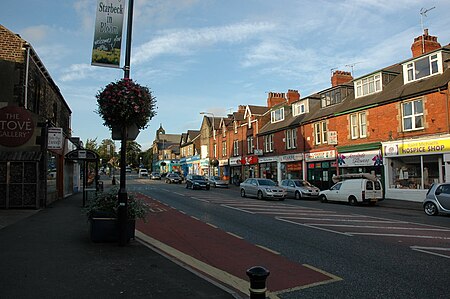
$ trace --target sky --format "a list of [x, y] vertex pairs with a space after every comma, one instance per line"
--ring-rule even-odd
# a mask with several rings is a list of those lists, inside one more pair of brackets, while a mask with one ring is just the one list
[[[413, 39], [423, 33], [422, 26], [429, 29], [429, 34], [436, 36], [442, 46], [450, 43], [450, 1], [386, 0], [321, 0], [311, 1], [287, 0], [134, 0], [130, 77], [137, 83], [149, 87], [157, 102], [156, 116], [150, 120], [148, 128], [140, 132], [136, 140], [144, 151], [150, 147], [161, 124], [168, 134], [180, 134], [189, 130], [199, 130], [203, 116], [199, 112], [208, 112], [217, 117], [236, 111], [239, 105], [267, 105], [267, 92], [286, 92], [290, 89], [298, 90], [302, 98], [329, 87], [332, 70], [350, 71], [356, 78], [410, 58]], [[73, 136], [78, 136], [84, 141], [96, 138], [98, 143], [111, 137], [111, 133], [97, 113], [96, 93], [109, 83], [124, 78], [123, 69], [92, 66], [91, 61], [97, 0], [2, 0], [0, 23], [29, 42], [35, 50], [72, 110], [72, 124]], [[125, 46], [123, 41], [120, 66], [124, 66]], [[125, 40], [126, 26], [123, 30]]]

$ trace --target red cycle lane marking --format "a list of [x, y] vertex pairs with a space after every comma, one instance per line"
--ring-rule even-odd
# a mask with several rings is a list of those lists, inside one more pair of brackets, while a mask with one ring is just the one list
[[248, 280], [245, 270], [256, 265], [263, 266], [270, 270], [270, 275], [268, 279], [268, 289], [273, 292], [280, 292], [284, 290], [296, 289], [310, 285], [315, 285], [340, 280], [334, 276], [291, 261], [286, 258], [261, 248], [247, 241], [235, 237], [223, 231], [166, 206], [146, 196], [138, 194], [154, 207], [159, 206], [159, 211], [150, 215], [147, 223], [137, 222], [137, 230], [189, 256], [244, 280]]

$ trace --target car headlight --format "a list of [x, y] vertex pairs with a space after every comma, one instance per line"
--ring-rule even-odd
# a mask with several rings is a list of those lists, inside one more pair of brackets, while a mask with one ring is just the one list
[[268, 188], [265, 188], [266, 192], [272, 192], [272, 189]]
[[194, 185], [199, 185], [199, 183], [198, 182], [194, 182]]

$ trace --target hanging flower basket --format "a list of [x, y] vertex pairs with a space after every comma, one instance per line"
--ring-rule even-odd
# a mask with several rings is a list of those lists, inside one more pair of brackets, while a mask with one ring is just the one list
[[154, 111], [156, 101], [147, 87], [138, 84], [129, 79], [123, 79], [109, 84], [96, 95], [98, 107], [97, 113], [101, 116], [104, 121], [104, 125], [112, 129], [113, 128], [129, 127], [130, 125], [135, 124], [140, 129], [145, 129], [149, 121], [157, 113]]

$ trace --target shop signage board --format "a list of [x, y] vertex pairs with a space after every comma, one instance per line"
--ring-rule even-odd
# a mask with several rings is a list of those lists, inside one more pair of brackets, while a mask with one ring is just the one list
[[331, 160], [336, 158], [336, 151], [334, 150], [327, 150], [329, 151], [325, 151], [315, 152], [305, 153], [305, 160], [308, 161], [327, 160]]
[[277, 156], [273, 156], [271, 157], [259, 157], [259, 163], [266, 163], [273, 162], [277, 162], [279, 161], [279, 157]]
[[29, 141], [33, 135], [35, 128], [35, 124], [32, 118], [32, 114], [27, 110], [21, 107], [13, 106], [8, 106], [0, 109], [0, 145], [11, 147], [17, 147], [23, 145]]
[[432, 139], [424, 140], [406, 141], [390, 143], [383, 143], [383, 155], [386, 156], [412, 155], [417, 155], [437, 153], [441, 153], [450, 151], [450, 138], [443, 139]]
[[349, 167], [372, 166], [382, 166], [382, 158], [380, 150], [373, 150], [371, 151], [353, 152], [343, 153], [339, 153], [338, 157], [338, 161], [339, 167]]
[[337, 135], [337, 131], [328, 131], [327, 134], [327, 138], [328, 144], [333, 145], [337, 145], [338, 143]]
[[240, 157], [242, 156], [237, 156], [239, 157], [233, 157], [229, 159], [229, 164], [230, 166], [234, 166], [241, 165], [242, 158]]
[[50, 127], [52, 128], [48, 128], [48, 137], [47, 148], [49, 149], [56, 150], [60, 150], [63, 148], [64, 142], [63, 130], [64, 129], [60, 128]]
[[303, 154], [299, 153], [298, 154], [294, 154], [284, 155], [280, 157], [280, 162], [288, 162], [299, 161], [303, 160]]

